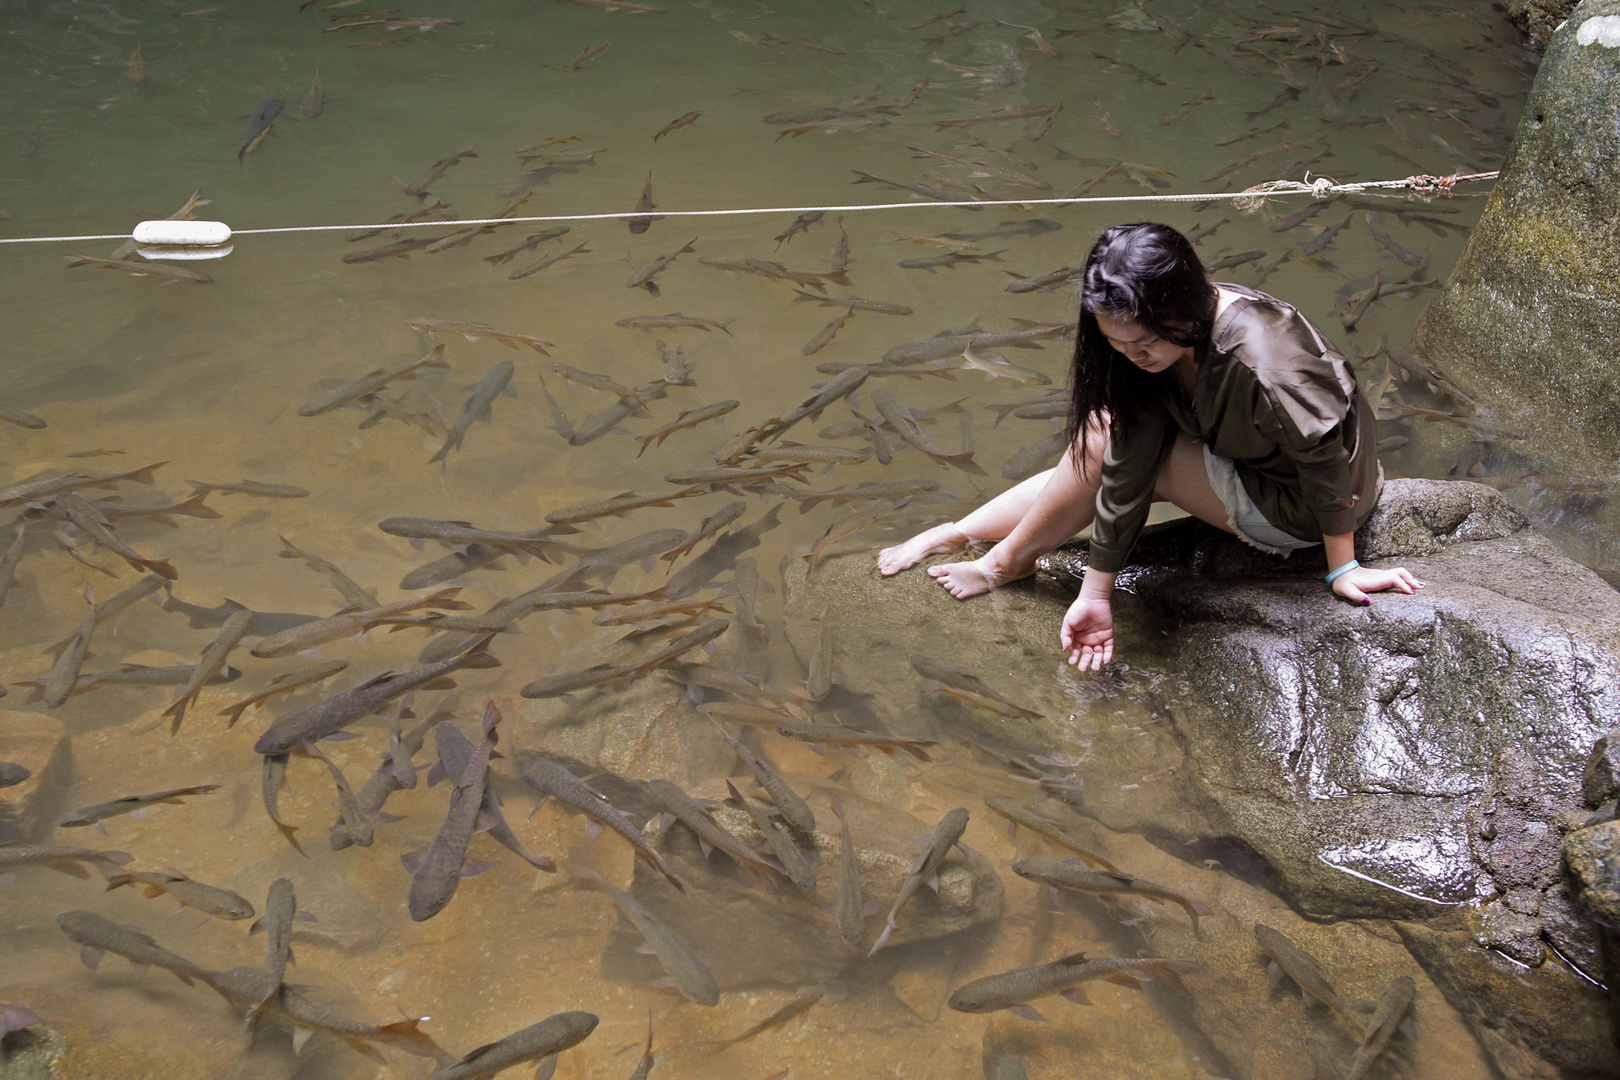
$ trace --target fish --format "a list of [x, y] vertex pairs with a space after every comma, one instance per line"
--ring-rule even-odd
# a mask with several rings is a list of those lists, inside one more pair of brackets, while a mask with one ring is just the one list
[[843, 274], [847, 269], [850, 263], [848, 235], [844, 225], [844, 220], [841, 215], [837, 220], [839, 228], [839, 233], [828, 260], [830, 274]]
[[888, 389], [880, 388], [872, 393], [873, 404], [900, 436], [906, 442], [922, 453], [942, 463], [951, 465], [973, 475], [984, 475], [983, 471], [973, 459], [972, 450], [965, 450], [956, 454], [948, 454], [935, 445], [917, 425], [903, 404]]
[[803, 49], [833, 55], [845, 55], [844, 51], [834, 47], [812, 42], [782, 38], [767, 32], [761, 32], [761, 38], [766, 41], [784, 45], [790, 45]]
[[325, 92], [320, 76], [319, 68], [317, 68], [311, 88], [301, 104], [300, 109], [301, 116], [306, 120], [312, 120], [319, 117], [323, 113], [325, 105], [329, 99]]
[[626, 219], [630, 233], [638, 235], [644, 233], [649, 229], [652, 222], [662, 218], [651, 216], [648, 212], [655, 208], [656, 204], [653, 200], [652, 174], [649, 170], [643, 191], [635, 207], [638, 216]]
[[892, 756], [898, 748], [925, 762], [933, 761], [924, 748], [938, 745], [937, 741], [899, 738], [879, 732], [866, 731], [841, 725], [788, 720], [777, 724], [774, 729], [778, 734], [805, 742], [849, 746], [871, 746]]
[[36, 154], [41, 144], [41, 138], [43, 119], [39, 119], [34, 126], [20, 151], [20, 158], [30, 159]]
[[807, 579], [813, 575], [826, 551], [839, 541], [862, 531], [886, 517], [892, 511], [886, 510], [880, 510], [851, 515], [832, 524], [812, 546], [810, 551], [801, 558], [808, 564]]
[[495, 399], [503, 393], [513, 398], [517, 396], [510, 384], [515, 372], [515, 365], [510, 361], [502, 361], [490, 369], [480, 381], [467, 387], [471, 394], [451, 426], [445, 442], [428, 463], [447, 462], [450, 450], [461, 448], [464, 436], [475, 420], [481, 420], [486, 423], [492, 422], [492, 405]]
[[342, 833], [350, 843], [368, 847], [374, 842], [376, 820], [361, 811], [356, 796], [341, 769], [312, 742], [303, 748], [304, 753], [321, 760], [327, 767], [334, 784], [337, 796], [335, 805], [339, 813], [339, 820], [332, 828], [333, 835]]
[[670, 348], [660, 340], [655, 343], [665, 364], [664, 381], [672, 385], [695, 385], [691, 376], [691, 366], [681, 347]]
[[1353, 331], [1358, 322], [1365, 316], [1370, 307], [1379, 297], [1382, 285], [1379, 275], [1375, 273], [1373, 283], [1365, 290], [1350, 298], [1349, 306], [1341, 316], [1341, 323], [1347, 332]]
[[778, 251], [783, 243], [790, 241], [793, 236], [802, 232], [807, 232], [810, 226], [821, 221], [824, 216], [824, 211], [808, 211], [798, 215], [783, 232], [774, 237]]
[[728, 778], [725, 782], [730, 796], [728, 804], [743, 809], [763, 836], [789, 879], [807, 893], [814, 893], [816, 886], [816, 874], [811, 860], [784, 831], [777, 827], [769, 815], [743, 797]]
[[831, 321], [803, 346], [802, 353], [807, 356], [812, 355], [831, 342], [844, 325], [853, 317], [855, 309], [851, 307], [841, 316]]
[[229, 654], [241, 641], [248, 629], [253, 614], [244, 610], [236, 612], [225, 621], [216, 635], [205, 647], [191, 677], [178, 693], [174, 701], [162, 715], [170, 718], [171, 736], [177, 734], [189, 706], [194, 703], [211, 677], [224, 667]]
[[634, 271], [626, 281], [626, 286], [631, 288], [642, 287], [655, 297], [661, 294], [654, 278], [664, 270], [682, 254], [695, 251], [694, 245], [697, 238], [695, 237], [683, 246], [670, 254], [656, 257]]
[[684, 411], [674, 420], [645, 435], [635, 437], [642, 445], [636, 456], [640, 457], [649, 446], [660, 446], [667, 437], [677, 431], [692, 427], [710, 420], [716, 420], [737, 408], [740, 402], [734, 399], [718, 402], [698, 408]]
[[314, 1030], [324, 1030], [344, 1040], [354, 1049], [380, 1064], [383, 1056], [369, 1043], [378, 1042], [417, 1056], [443, 1059], [448, 1056], [429, 1036], [417, 1029], [422, 1018], [411, 1018], [387, 1024], [376, 1025], [354, 1020], [333, 1012], [309, 998], [301, 989], [286, 985], [277, 986], [272, 975], [262, 968], [242, 967], [223, 972], [207, 971], [205, 981], [234, 1008], [245, 1013], [268, 999], [273, 1010], [281, 1014], [294, 1029], [294, 1044], [300, 1048]]
[[672, 823], [678, 820], [694, 832], [706, 859], [714, 849], [720, 849], [740, 864], [758, 872], [778, 872], [775, 867], [714, 820], [704, 807], [671, 781], [656, 778], [646, 783], [649, 795], [662, 812], [662, 831], [666, 832]]
[[187, 797], [211, 793], [220, 790], [219, 784], [205, 784], [134, 796], [129, 796], [80, 808], [69, 813], [57, 823], [57, 828], [67, 828], [97, 825], [106, 819], [128, 813], [140, 812], [149, 806], [161, 803], [182, 804]]
[[1009, 821], [1009, 833], [1015, 832], [1017, 826], [1022, 826], [1076, 853], [1089, 865], [1114, 873], [1118, 869], [1091, 843], [1079, 836], [1065, 824], [1010, 799], [990, 793], [983, 800], [988, 808]]
[[[567, 1012], [557, 1014], [512, 1034], [496, 1042], [480, 1046], [432, 1075], [428, 1080], [480, 1080], [491, 1077], [515, 1064], [541, 1060], [537, 1076], [549, 1076], [554, 1069], [555, 1055], [583, 1041], [594, 1031], [599, 1021], [595, 1015], [583, 1012]], [[615, 10], [659, 12], [664, 10], [618, 0], [565, 0], [577, 4], [592, 3]]]
[[492, 265], [499, 265], [511, 261], [518, 254], [536, 248], [539, 244], [559, 237], [571, 231], [571, 227], [567, 225], [553, 225], [526, 237], [518, 245], [494, 255], [484, 257], [484, 260]]
[[[408, 590], [426, 588], [465, 576], [476, 570], [493, 567], [509, 553], [488, 545], [472, 544], [460, 551], [456, 551], [413, 570], [400, 581], [400, 588]], [[384, 613], [361, 628], [364, 629], [383, 621], [394, 621], [393, 613]], [[334, 632], [339, 624], [334, 623]], [[348, 636], [345, 632], [338, 636]]]
[[105, 875], [118, 873], [123, 865], [133, 861], [133, 856], [121, 851], [57, 845], [25, 845], [7, 844], [0, 846], [0, 881], [9, 881], [12, 873], [23, 866], [44, 865], [75, 877], [84, 878], [89, 875], [78, 863], [90, 863]]
[[859, 388], [870, 374], [870, 368], [854, 364], [818, 388], [816, 392], [780, 419], [768, 425], [764, 435], [771, 439], [779, 439], [784, 433], [803, 419], [817, 420], [826, 408], [847, 397]]
[[[729, 620], [723, 619], [706, 620], [669, 643], [647, 654], [634, 657], [632, 662], [624, 666], [633, 677], [641, 677], [667, 662], [724, 634], [729, 628]], [[662, 631], [673, 632], [686, 624], [678, 624], [673, 626], [657, 628]], [[631, 635], [629, 640], [640, 635]]]
[[1167, 901], [1178, 904], [1187, 912], [1196, 933], [1200, 917], [1214, 914], [1208, 906], [1166, 888], [1119, 871], [1098, 871], [1081, 869], [1071, 863], [1040, 859], [1017, 859], [1012, 865], [1012, 871], [1022, 877], [1050, 887], [1109, 897], [1122, 894], [1140, 896], [1161, 904]]
[[802, 479], [797, 474], [808, 468], [809, 464], [802, 461], [790, 461], [760, 466], [729, 466], [669, 473], [665, 477], [666, 482], [691, 485], [704, 485], [714, 489], [731, 490], [735, 487], [754, 487], [780, 479]]
[[630, 491], [610, 498], [563, 508], [547, 514], [544, 520], [553, 525], [579, 524], [604, 517], [624, 515], [641, 508], [673, 506], [676, 500], [704, 494], [704, 490], [688, 488], [642, 496]]
[[[713, 721], [774, 729], [778, 724], [797, 720], [797, 717], [774, 709], [748, 703], [726, 702], [711, 702], [698, 706], [698, 711]], [[814, 703], [806, 699], [803, 704], [807, 707]]]
[[785, 822], [803, 833], [812, 833], [815, 829], [815, 817], [805, 801], [767, 761], [744, 746], [718, 721], [712, 721], [745, 766], [754, 774], [760, 785], [767, 792]]
[[1191, 110], [1206, 101], [1214, 99], [1214, 95], [1207, 92], [1197, 98], [1182, 102], [1178, 106], [1159, 118], [1159, 126], [1167, 126], [1173, 124], [1184, 118]]
[[507, 276], [509, 280], [518, 280], [532, 275], [576, 254], [589, 253], [588, 243], [581, 243], [566, 251], [555, 253], [515, 270]]
[[1053, 187], [1050, 183], [1023, 172], [975, 159], [967, 159], [915, 147], [908, 147], [912, 152], [914, 158], [927, 158], [944, 161], [950, 164], [968, 169], [970, 176], [992, 178], [1011, 185], [1042, 191], [1049, 191]]
[[249, 926], [249, 936], [262, 930], [266, 933], [267, 943], [265, 970], [268, 976], [267, 991], [261, 1000], [247, 1011], [245, 1019], [250, 1023], [258, 1016], [279, 996], [288, 962], [296, 962], [291, 945], [294, 921], [301, 917], [307, 921], [314, 921], [314, 915], [298, 911], [294, 885], [290, 879], [283, 877], [272, 882], [267, 892], [265, 913]]
[[1252, 127], [1241, 132], [1216, 140], [1214, 146], [1226, 146], [1278, 130], [1287, 126], [1289, 121], [1285, 119], [1266, 127]]
[[378, 528], [387, 534], [418, 540], [430, 539], [451, 546], [476, 544], [522, 552], [545, 560], [549, 549], [555, 546], [556, 541], [548, 538], [557, 530], [549, 527], [518, 531], [503, 531], [478, 528], [469, 522], [407, 517], [393, 517], [379, 522]]
[[935, 121], [936, 132], [955, 127], [965, 127], [988, 123], [1002, 123], [1025, 119], [1040, 119], [1055, 113], [1062, 105], [1046, 106], [1027, 105], [1023, 106], [1009, 106], [993, 110], [988, 113], [968, 117], [952, 118]]
[[374, 589], [364, 589], [351, 579], [337, 566], [324, 558], [300, 549], [285, 537], [277, 535], [284, 545], [279, 557], [301, 560], [308, 567], [327, 578], [329, 582], [342, 596], [350, 608], [368, 608], [378, 604]]
[[741, 554], [759, 545], [761, 536], [779, 525], [780, 504], [775, 504], [755, 522], [719, 537], [709, 548], [696, 557], [668, 580], [661, 591], [667, 599], [684, 599], [701, 589], [727, 568], [731, 567]]
[[1369, 211], [1365, 216], [1369, 231], [1377, 242], [1401, 262], [1414, 267], [1421, 267], [1427, 262], [1427, 258], [1414, 252], [1395, 241], [1389, 234], [1378, 228], [1376, 216]]
[[[637, 855], [645, 860], [679, 891], [685, 892], [684, 884], [669, 870], [666, 862], [637, 827], [604, 796], [557, 763], [540, 757], [522, 768], [524, 779], [546, 796], [536, 806], [536, 811], [550, 798], [583, 813], [614, 831], [631, 843]], [[599, 826], [591, 826], [586, 831], [594, 836], [593, 827], [599, 832]]]
[[992, 377], [1005, 377], [1026, 385], [1050, 385], [1052, 380], [1049, 376], [1033, 369], [1013, 364], [1003, 356], [982, 357], [974, 353], [971, 345], [963, 350], [962, 356], [967, 362], [964, 369], [977, 369]]
[[1363, 1080], [1383, 1054], [1395, 1032], [1401, 1028], [1416, 994], [1415, 982], [1412, 977], [1403, 975], [1391, 980], [1380, 997], [1366, 1025], [1366, 1033], [1344, 1080]]
[[520, 691], [521, 696], [531, 699], [560, 698], [568, 704], [577, 704], [574, 692], [632, 677], [637, 671], [632, 664], [596, 664], [585, 669], [539, 678], [525, 685]]
[[1153, 73], [1137, 66], [1100, 52], [1093, 51], [1092, 57], [1122, 68], [1134, 75], [1138, 80], [1148, 82], [1160, 86], [1169, 85], [1167, 81]]
[[[660, 558], [671, 562], [694, 549], [699, 543], [724, 531], [747, 511], [748, 505], [744, 500], [735, 500], [703, 519], [698, 528], [692, 531], [681, 544], [664, 553]], [[693, 606], [681, 597], [658, 604], [672, 609]], [[647, 614], [642, 614], [636, 609], [632, 609], [615, 618], [622, 619], [653, 617]], [[639, 608], [648, 608], [658, 605], [640, 605]]]
[[1033, 218], [1019, 221], [1004, 221], [991, 228], [970, 233], [951, 233], [941, 234], [948, 239], [971, 242], [977, 242], [989, 239], [1023, 237], [1036, 237], [1060, 230], [1062, 223], [1048, 219]]
[[958, 357], [966, 348], [982, 349], [1008, 347], [1027, 348], [1041, 347], [1035, 343], [1042, 339], [1067, 337], [1074, 331], [1071, 324], [1032, 324], [1021, 330], [992, 332], [974, 330], [964, 333], [946, 333], [921, 341], [894, 346], [883, 354], [882, 361], [886, 364], [907, 364], [930, 360]]
[[459, 334], [471, 341], [488, 337], [516, 350], [521, 344], [545, 355], [549, 355], [548, 349], [554, 344], [531, 336], [497, 329], [482, 323], [428, 318], [413, 318], [405, 321], [405, 325], [414, 330], [436, 337], [441, 334], [452, 335]]
[[919, 495], [934, 494], [944, 486], [937, 481], [913, 481], [865, 482], [854, 486], [807, 494], [801, 501], [800, 514], [824, 502], [836, 507], [850, 502], [871, 499], [895, 500], [898, 508]]
[[[464, 159], [477, 157], [476, 145], [469, 145], [449, 156], [437, 161], [415, 180], [407, 184], [402, 184], [403, 193], [420, 200], [425, 199], [430, 187], [442, 178], [449, 169]], [[338, 27], [330, 27], [329, 31]]]
[[0, 419], [30, 429], [44, 429], [48, 424], [44, 419], [23, 411], [0, 405]]
[[645, 415], [648, 401], [662, 398], [667, 395], [670, 384], [661, 379], [638, 388], [629, 395], [587, 417], [574, 427], [569, 440], [571, 445], [584, 445], [612, 431], [620, 431], [619, 422], [631, 415]]
[[649, 951], [654, 955], [666, 973], [666, 979], [653, 983], [654, 987], [673, 986], [686, 998], [696, 1004], [711, 1007], [719, 1005], [720, 989], [712, 972], [674, 932], [631, 895], [615, 887], [590, 869], [573, 863], [567, 865], [568, 871], [576, 881], [586, 883], [607, 893], [643, 938]]
[[1084, 266], [1064, 266], [1044, 274], [1026, 277], [1022, 277], [1011, 271], [1007, 272], [1016, 279], [1004, 291], [1011, 293], [1024, 293], [1038, 291], [1049, 291], [1053, 286], [1070, 283], [1083, 273]]
[[817, 132], [829, 135], [839, 132], [858, 132], [889, 125], [890, 120], [867, 116], [868, 117], [841, 117], [807, 121], [799, 123], [781, 125], [776, 141], [786, 137], [796, 138], [806, 133]]
[[486, 650], [494, 634], [482, 637], [452, 657], [399, 674], [385, 673], [297, 712], [277, 718], [255, 743], [254, 752], [265, 756], [282, 754], [341, 730], [349, 724], [375, 711], [389, 701], [419, 687], [427, 686], [461, 668], [483, 668], [499, 666], [499, 661]]
[[400, 240], [374, 248], [356, 252], [343, 256], [340, 261], [346, 264], [360, 264], [379, 261], [393, 257], [408, 257], [410, 252], [423, 249], [437, 242], [442, 237], [428, 236]]
[[945, 814], [936, 828], [927, 846], [914, 863], [902, 883], [887, 916], [885, 926], [870, 952], [869, 957], [886, 946], [895, 931], [899, 929], [896, 919], [898, 912], [925, 882], [938, 892], [938, 868], [952, 848], [960, 846], [961, 837], [969, 821], [968, 809], [958, 807]]
[[203, 493], [242, 494], [255, 497], [276, 498], [305, 498], [311, 493], [306, 489], [295, 486], [244, 480], [232, 483], [219, 483], [188, 480], [187, 484], [192, 487], [194, 493]]
[[1349, 226], [1354, 217], [1353, 212], [1337, 225], [1331, 225], [1324, 229], [1309, 241], [1304, 242], [1299, 245], [1306, 256], [1315, 256], [1327, 249], [1333, 242], [1338, 233]]
[[175, 580], [178, 576], [172, 565], [165, 560], [148, 559], [136, 551], [113, 532], [108, 521], [99, 510], [75, 491], [68, 491], [57, 495], [52, 504], [54, 509], [59, 511], [81, 531], [90, 537], [96, 545], [118, 554], [131, 566], [139, 571], [149, 571], [169, 580]]
[[622, 11], [634, 13], [662, 14], [667, 13], [666, 9], [627, 0], [556, 0], [556, 2], [564, 2], [584, 6], [591, 6], [603, 8], [611, 12]]
[[744, 460], [750, 462], [772, 463], [786, 461], [834, 464], [859, 464], [871, 457], [871, 451], [838, 446], [819, 446], [785, 442], [776, 446], [752, 450]]
[[703, 687], [804, 712], [814, 703], [798, 693], [765, 684], [711, 664], [683, 664], [664, 669], [672, 678], [690, 687]]
[[674, 312], [663, 315], [633, 317], [616, 321], [615, 325], [622, 328], [647, 330], [671, 328], [692, 328], [704, 330], [718, 329], [730, 335], [728, 327], [735, 319], [717, 319], [701, 316], [686, 316], [678, 312]]
[[957, 989], [946, 1002], [955, 1011], [978, 1013], [1006, 1010], [1025, 1019], [1046, 1020], [1027, 1003], [1040, 997], [1056, 994], [1076, 1004], [1091, 1004], [1079, 984], [1099, 978], [1135, 989], [1142, 989], [1145, 982], [1152, 979], [1176, 989], [1186, 990], [1180, 976], [1200, 970], [1201, 965], [1193, 961], [1156, 958], [1134, 959], [1104, 957], [1088, 960], [1085, 953], [1075, 953], [1048, 964], [1022, 968], [974, 980]]
[[[400, 758], [408, 759], [421, 750], [427, 734], [445, 717], [453, 714], [458, 703], [458, 695], [452, 695], [437, 706], [424, 721], [391, 741], [381, 765], [375, 770], [354, 797], [360, 814], [376, 822], [395, 820], [392, 815], [384, 815], [381, 810], [395, 790], [414, 785], [414, 778], [409, 784], [401, 777]], [[353, 843], [346, 830], [334, 827], [328, 835], [332, 850], [342, 850]], [[266, 763], [276, 759], [267, 756]]]
[[588, 46], [573, 60], [565, 65], [541, 65], [554, 70], [579, 71], [584, 63], [609, 48], [614, 42], [610, 39], [603, 39]]
[[146, 898], [152, 898], [166, 893], [183, 905], [226, 920], [237, 920], [254, 917], [255, 909], [251, 903], [232, 891], [198, 882], [179, 872], [173, 870], [162, 872], [135, 872], [125, 871], [108, 878], [107, 891], [129, 885], [143, 885]]
[[766, 1031], [782, 1025], [795, 1018], [804, 1015], [825, 997], [825, 987], [813, 987], [800, 993], [779, 1007], [764, 1019], [752, 1025], [742, 1033], [718, 1043], [717, 1050], [751, 1040]]
[[1257, 261], [1267, 254], [1263, 249], [1254, 249], [1220, 258], [1206, 265], [1206, 271], [1212, 273], [1234, 268], [1248, 263]]
[[332, 641], [357, 635], [394, 615], [424, 607], [463, 610], [470, 606], [455, 599], [460, 589], [452, 588], [431, 595], [358, 610], [347, 610], [342, 614], [302, 623], [289, 629], [263, 636], [252, 648], [252, 655], [259, 658], [270, 658], [288, 655]]
[[[408, 910], [413, 921], [422, 922], [441, 911], [453, 898], [461, 878], [474, 876], [490, 868], [494, 864], [467, 860], [467, 850], [481, 813], [486, 790], [489, 759], [498, 740], [497, 727], [502, 717], [492, 701], [486, 707], [481, 726], [482, 737], [461, 772], [455, 776], [446, 818], [427, 849], [402, 856], [402, 862], [413, 877], [408, 898]], [[447, 728], [455, 731], [453, 723], [445, 722], [435, 729], [435, 735]]]
[[201, 271], [190, 268], [137, 258], [104, 258], [82, 255], [67, 255], [68, 267], [93, 266], [105, 269], [123, 270], [135, 276], [153, 276], [163, 278], [168, 282], [184, 282], [200, 284], [213, 283], [213, 277]]
[[607, 586], [619, 572], [628, 566], [643, 562], [649, 571], [656, 557], [684, 541], [687, 535], [686, 531], [678, 528], [667, 528], [643, 534], [607, 548], [594, 549], [584, 553], [578, 561], [538, 587], [542, 590], [572, 585], [595, 579]]
[[81, 946], [80, 957], [86, 967], [95, 970], [106, 952], [124, 957], [138, 973], [150, 966], [160, 967], [170, 972], [187, 985], [194, 985], [194, 980], [203, 978], [207, 973], [201, 966], [158, 945], [155, 940], [135, 927], [119, 925], [94, 912], [74, 910], [57, 915], [55, 922], [62, 931]]
[[[929, 199], [944, 202], [954, 202], [961, 201], [953, 194], [928, 185], [888, 180], [859, 170], [852, 170], [858, 178], [851, 184], [870, 183], [877, 183], [900, 190], [905, 190]], [[981, 207], [965, 207], [969, 210], [980, 211]]]
[[866, 910], [857, 854], [849, 824], [840, 798], [834, 795], [832, 807], [841, 824], [840, 869], [838, 893], [835, 908], [835, 916], [842, 940], [847, 944], [854, 945], [863, 935]]
[[[513, 852], [536, 869], [548, 873], [556, 873], [558, 868], [551, 858], [530, 853], [513, 831], [502, 813], [500, 799], [493, 789], [486, 784], [477, 821], [478, 831], [487, 831], [490, 837]], [[462, 776], [476, 749], [470, 739], [452, 724], [433, 728], [440, 761], [429, 773], [430, 784], [446, 776]], [[400, 775], [399, 765], [395, 763], [394, 776]]]
[[51, 670], [44, 679], [43, 697], [48, 707], [53, 708], [59, 707], [69, 696], [76, 685], [80, 669], [88, 654], [88, 648], [99, 618], [94, 604], [93, 591], [87, 588], [84, 596], [91, 606], [90, 611], [61, 652]]
[[1336, 1013], [1360, 1036], [1365, 1036], [1367, 1025], [1365, 1019], [1337, 994], [1321, 972], [1314, 958], [1296, 945], [1284, 934], [1263, 924], [1255, 923], [1254, 933], [1261, 950], [1271, 959], [1266, 971], [1274, 989], [1283, 977], [1291, 978], [1301, 991], [1301, 996], [1315, 998]]
[[672, 121], [652, 136], [652, 140], [656, 143], [660, 138], [693, 123], [702, 116], [702, 112], [694, 110], [686, 113]]
[[243, 162], [246, 154], [253, 151], [265, 139], [272, 129], [275, 121], [283, 112], [286, 100], [279, 98], [263, 100], [249, 115], [239, 118], [249, 121], [238, 155], [239, 163]]
[[0, 761], [0, 789], [15, 786], [25, 782], [33, 775], [31, 770], [24, 766], [10, 762]]
[[1298, 99], [1301, 91], [1299, 87], [1288, 86], [1264, 106], [1257, 110], [1245, 114], [1246, 119], [1250, 122], [1283, 105]]
[[389, 369], [378, 368], [361, 377], [346, 381], [326, 391], [299, 407], [298, 415], [306, 417], [314, 416], [345, 406], [358, 399], [374, 393], [396, 380], [414, 377], [417, 372], [430, 368], [449, 369], [451, 365], [444, 359], [444, 346], [440, 344], [424, 356]]
[[[1040, 472], [1069, 448], [1070, 440], [1067, 430], [1059, 430], [1046, 438], [1022, 448], [1006, 461], [1001, 470], [1001, 476], [1008, 480], [1021, 480]], [[1055, 409], [1054, 416], [1066, 417], [1070, 409], [1068, 403], [1052, 403]]]
[[933, 269], [941, 267], [953, 267], [962, 263], [977, 263], [983, 261], [1001, 261], [999, 257], [1006, 249], [1002, 249], [994, 252], [953, 252], [945, 254], [919, 257], [903, 260], [897, 264], [903, 268]]

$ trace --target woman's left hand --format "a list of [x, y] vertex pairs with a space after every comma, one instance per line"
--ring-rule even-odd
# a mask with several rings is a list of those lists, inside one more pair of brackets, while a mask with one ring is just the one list
[[1367, 593], [1394, 589], [1410, 595], [1424, 588], [1426, 583], [1418, 580], [1403, 567], [1380, 569], [1362, 566], [1343, 574], [1334, 581], [1331, 587], [1336, 594], [1359, 604], [1371, 604]]

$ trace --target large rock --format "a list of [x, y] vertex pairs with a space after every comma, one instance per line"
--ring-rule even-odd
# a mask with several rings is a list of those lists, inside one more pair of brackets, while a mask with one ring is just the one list
[[1559, 24], [1568, 19], [1578, 5], [1578, 0], [1507, 0], [1499, 8], [1515, 27], [1538, 43], [1544, 43], [1548, 41]]
[[62, 724], [52, 718], [33, 714], [0, 710], [0, 760], [20, 765], [30, 770], [31, 775], [23, 783], [0, 789], [0, 842], [40, 843], [51, 834], [60, 815], [66, 808], [66, 799], [72, 780], [71, 740]]
[[1565, 838], [1562, 850], [1576, 902], [1599, 923], [1610, 929], [1620, 929], [1620, 821], [1611, 820], [1600, 824], [1574, 831]]
[[1615, 364], [1615, 342], [1620, 340], [1620, 172], [1613, 167], [1620, 154], [1620, 0], [1584, 0], [1550, 40], [1500, 178], [1458, 264], [1418, 326], [1412, 349], [1422, 358], [1450, 370], [1477, 398], [1479, 407], [1512, 426], [1536, 433], [1538, 450], [1551, 460], [1541, 472], [1601, 476], [1613, 475], [1620, 450], [1620, 371]]
[[[1620, 594], [1533, 531], [1493, 488], [1469, 483], [1393, 479], [1357, 542], [1365, 562], [1402, 563], [1430, 584], [1416, 596], [1379, 595], [1368, 608], [1350, 605], [1323, 587], [1319, 554], [1267, 557], [1212, 528], [1187, 520], [1153, 528], [1142, 538], [1116, 604], [1119, 662], [1102, 677], [1077, 678], [1056, 658], [1056, 628], [1085, 566], [1083, 543], [1044, 559], [1049, 574], [958, 605], [921, 573], [879, 580], [866, 560], [834, 560], [809, 581], [784, 566], [788, 635], [806, 656], [822, 611], [869, 644], [862, 663], [845, 674], [842, 690], [861, 702], [860, 722], [908, 736], [945, 730], [1002, 748], [1073, 762], [1093, 815], [1114, 830], [1145, 834], [1184, 857], [1209, 858], [1276, 886], [1310, 918], [1384, 917], [1431, 923], [1451, 947], [1510, 958], [1544, 974], [1531, 981], [1433, 975], [1459, 1010], [1463, 991], [1488, 995], [1471, 1006], [1491, 1017], [1496, 1061], [1559, 1062], [1557, 1016], [1586, 1009], [1592, 986], [1564, 965], [1548, 944], [1593, 978], [1603, 977], [1596, 928], [1571, 905], [1560, 876], [1559, 839], [1584, 821], [1582, 772], [1595, 744], [1620, 712]], [[1013, 721], [926, 693], [905, 659], [913, 651], [954, 659], [1039, 717]], [[1120, 784], [1121, 762], [1141, 762], [1140, 782]], [[1598, 1043], [1610, 1038], [1600, 1009]]]

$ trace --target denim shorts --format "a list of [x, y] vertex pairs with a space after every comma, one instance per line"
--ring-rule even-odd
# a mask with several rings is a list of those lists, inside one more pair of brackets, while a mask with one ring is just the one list
[[1214, 491], [1226, 508], [1228, 524], [1239, 538], [1252, 546], [1268, 553], [1286, 556], [1294, 551], [1321, 545], [1319, 541], [1300, 540], [1269, 522], [1249, 496], [1236, 472], [1232, 460], [1216, 455], [1204, 444], [1203, 451], [1207, 476]]

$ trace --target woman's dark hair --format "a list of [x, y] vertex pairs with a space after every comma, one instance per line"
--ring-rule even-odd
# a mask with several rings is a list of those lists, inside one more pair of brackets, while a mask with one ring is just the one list
[[1168, 375], [1144, 372], [1110, 345], [1097, 323], [1097, 312], [1133, 323], [1175, 344], [1196, 347], [1209, 339], [1218, 297], [1192, 244], [1177, 230], [1158, 223], [1118, 225], [1102, 233], [1087, 258], [1080, 291], [1080, 308], [1071, 383], [1070, 440], [1080, 448], [1074, 459], [1077, 469], [1085, 469], [1086, 443], [1079, 437], [1106, 414], [1112, 431], [1122, 432], [1136, 410], [1163, 398]]

